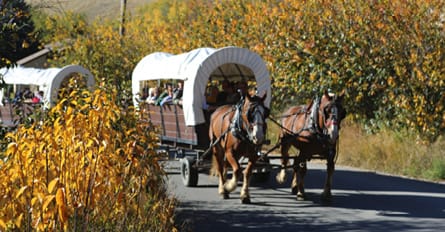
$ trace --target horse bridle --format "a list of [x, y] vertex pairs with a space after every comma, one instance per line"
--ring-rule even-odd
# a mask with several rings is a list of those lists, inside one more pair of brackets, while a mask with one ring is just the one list
[[[253, 116], [257, 114], [257, 113], [261, 114], [261, 115], [264, 119], [267, 118], [267, 113], [266, 108], [259, 103], [257, 102], [252, 102], [250, 107], [249, 108], [246, 113], [247, 120], [248, 120], [251, 126], [253, 126], [261, 123], [250, 123], [251, 120], [253, 120]], [[260, 106], [262, 106], [264, 110], [264, 116], [263, 113], [257, 108]], [[260, 124], [264, 124], [264, 121], [263, 123]]]
[[[327, 133], [327, 128], [332, 124], [337, 124], [338, 126], [338, 108], [336, 104], [335, 99], [333, 99], [327, 104], [323, 107], [319, 107], [319, 113], [321, 113], [322, 117], [323, 124], [323, 128], [320, 129], [322, 130], [324, 135], [328, 134]], [[327, 111], [326, 108], [331, 108], [330, 113], [325, 112]], [[326, 114], [328, 114], [331, 116], [327, 117], [326, 118]], [[329, 120], [330, 122], [327, 121]]]
[[[252, 121], [254, 116], [258, 113], [260, 113], [262, 118], [266, 119], [268, 113], [267, 109], [263, 105], [258, 102], [254, 102], [250, 101], [250, 104], [247, 110], [245, 111], [244, 116], [241, 116], [242, 124], [242, 126], [247, 134], [247, 138], [244, 138], [250, 142], [252, 141], [252, 136], [253, 138], [252, 132], [253, 128], [255, 125], [264, 127], [266, 124], [264, 120], [262, 123], [258, 122], [250, 122]], [[264, 110], [264, 116], [263, 114], [258, 108], [258, 107], [262, 106]], [[244, 108], [245, 100], [244, 98], [243, 101], [239, 104], [242, 104], [241, 108]], [[241, 109], [241, 114], [243, 110], [244, 109]]]

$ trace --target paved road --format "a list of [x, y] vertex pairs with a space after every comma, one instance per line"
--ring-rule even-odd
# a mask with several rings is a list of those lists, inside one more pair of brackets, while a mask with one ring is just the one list
[[241, 205], [239, 198], [239, 187], [231, 195], [231, 199], [222, 200], [217, 193], [217, 178], [204, 174], [200, 174], [198, 186], [191, 188], [183, 186], [178, 167], [179, 162], [168, 162], [165, 167], [169, 174], [168, 184], [169, 190], [181, 203], [177, 208], [178, 218], [182, 225], [181, 231], [215, 232], [250, 231], [260, 232], [306, 231], [432, 231], [445, 231], [445, 185], [431, 183], [396, 177], [342, 167], [338, 167], [334, 175], [333, 202], [328, 205], [322, 203], [320, 197], [325, 175], [325, 165], [314, 163], [309, 163], [309, 169], [306, 180], [306, 189], [308, 197], [307, 201], [298, 201], [290, 193], [289, 182], [279, 186], [274, 180], [274, 172], [266, 183], [252, 183], [251, 192], [252, 205]]

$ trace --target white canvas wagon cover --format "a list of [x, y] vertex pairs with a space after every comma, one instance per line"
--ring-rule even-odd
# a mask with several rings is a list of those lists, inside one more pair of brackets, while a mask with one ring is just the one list
[[[74, 73], [79, 73], [87, 77], [87, 85], [90, 89], [95, 85], [95, 81], [93, 76], [91, 72], [83, 67], [78, 65], [70, 65], [60, 68], [50, 68], [44, 69], [27, 67], [23, 67], [19, 66], [11, 68], [1, 68], [0, 73], [3, 77], [6, 84], [31, 85], [39, 86], [39, 90], [42, 90], [44, 93], [44, 102], [46, 106], [52, 106], [57, 99], [58, 91], [63, 80], [67, 77]], [[0, 89], [0, 104], [2, 104], [3, 93], [3, 89]]]
[[217, 49], [215, 48], [199, 48], [186, 53], [175, 55], [162, 52], [156, 52], [146, 56], [137, 64], [132, 74], [132, 87], [133, 101], [136, 107], [138, 104], [138, 94], [140, 94], [140, 81], [157, 80], [184, 80], [183, 101], [183, 107], [185, 118], [186, 126], [194, 126], [205, 122], [202, 106], [205, 100], [205, 92], [209, 79], [215, 80], [222, 79], [237, 80], [241, 79], [250, 80], [255, 80], [258, 93], [261, 94], [268, 93], [265, 102], [266, 107], [270, 107], [271, 95], [271, 82], [266, 65], [261, 57], [248, 49], [231, 46]]

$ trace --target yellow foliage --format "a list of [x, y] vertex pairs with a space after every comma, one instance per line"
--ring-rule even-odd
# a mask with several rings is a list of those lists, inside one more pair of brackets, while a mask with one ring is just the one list
[[[167, 202], [171, 201], [164, 192], [162, 185], [162, 169], [157, 163], [155, 148], [157, 140], [156, 135], [152, 133], [153, 128], [137, 123], [136, 118], [131, 110], [124, 112], [116, 103], [115, 93], [98, 90], [93, 93], [85, 92], [80, 93], [75, 90], [73, 94], [68, 95], [70, 100], [61, 100], [49, 113], [49, 117], [40, 125], [35, 124], [29, 128], [19, 127], [16, 132], [7, 135], [11, 142], [6, 149], [7, 159], [0, 168], [0, 216], [0, 230], [15, 227], [20, 229], [29, 226], [38, 231], [72, 230], [73, 225], [81, 225], [81, 230], [88, 230], [88, 226], [136, 226], [136, 228], [151, 230], [151, 222], [138, 220], [153, 214], [146, 202], [139, 199], [160, 198]], [[120, 218], [134, 218], [123, 223]], [[147, 191], [145, 186], [157, 186]]]
[[56, 193], [55, 199], [56, 197], [56, 202], [58, 210], [58, 213], [59, 219], [64, 230], [66, 230], [68, 227], [67, 222], [68, 224], [68, 216], [69, 218], [67, 207], [65, 203], [65, 193], [63, 188], [59, 188]]

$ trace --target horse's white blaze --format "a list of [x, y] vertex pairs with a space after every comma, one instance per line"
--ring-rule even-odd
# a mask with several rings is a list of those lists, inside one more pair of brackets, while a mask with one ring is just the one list
[[265, 135], [265, 133], [263, 129], [264, 127], [264, 123], [265, 123], [263, 119], [264, 112], [264, 108], [260, 107], [255, 113], [254, 118], [252, 132], [252, 139], [254, 144], [260, 144], [264, 141]]
[[332, 115], [328, 122], [328, 130], [329, 138], [331, 143], [335, 143], [339, 135], [338, 126], [338, 111], [337, 107], [333, 107], [331, 110]]

